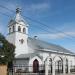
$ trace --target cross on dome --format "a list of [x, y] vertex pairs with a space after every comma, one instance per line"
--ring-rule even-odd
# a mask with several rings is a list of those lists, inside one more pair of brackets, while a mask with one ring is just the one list
[[20, 12], [21, 14], [21, 9], [20, 8], [16, 8], [16, 16], [15, 20], [18, 22], [19, 21], [24, 21], [24, 20], [21, 15]]
[[21, 11], [21, 9], [20, 8], [16, 8], [16, 13], [20, 13]]

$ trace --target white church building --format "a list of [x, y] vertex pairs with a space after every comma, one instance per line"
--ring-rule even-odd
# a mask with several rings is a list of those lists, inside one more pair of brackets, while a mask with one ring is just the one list
[[[71, 70], [73, 65], [74, 67], [75, 65], [75, 54], [72, 52], [58, 45], [53, 44], [49, 43], [46, 42], [38, 39], [36, 37], [32, 38], [28, 36], [28, 28], [29, 26], [27, 22], [23, 18], [21, 15], [21, 12], [19, 8], [17, 8], [16, 11], [16, 15], [14, 19], [11, 19], [8, 25], [8, 32], [7, 39], [8, 41], [16, 46], [15, 51], [15, 59], [13, 63], [15, 65], [13, 66], [18, 66], [16, 67], [15, 68], [15, 71], [21, 70], [24, 71], [33, 72], [44, 71], [46, 68], [48, 71], [49, 72], [54, 73], [54, 68], [56, 73], [56, 71], [63, 71], [61, 72], [66, 73], [67, 70], [68, 74]], [[43, 67], [46, 66], [45, 68]]]

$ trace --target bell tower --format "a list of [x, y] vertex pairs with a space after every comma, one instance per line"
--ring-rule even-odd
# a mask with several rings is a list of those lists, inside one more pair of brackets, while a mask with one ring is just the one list
[[16, 15], [14, 19], [11, 19], [8, 25], [8, 31], [7, 40], [11, 43], [16, 46], [15, 51], [16, 56], [17, 55], [22, 54], [27, 54], [28, 52], [27, 37], [28, 39], [28, 26], [27, 22], [23, 19], [21, 15], [21, 11], [20, 8], [17, 8], [16, 11]]

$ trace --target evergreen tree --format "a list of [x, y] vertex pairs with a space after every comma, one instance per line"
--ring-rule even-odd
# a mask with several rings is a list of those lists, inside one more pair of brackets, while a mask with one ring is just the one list
[[7, 65], [11, 62], [13, 61], [14, 57], [15, 53], [14, 55], [15, 46], [7, 41], [4, 36], [0, 33], [0, 41], [3, 45], [0, 47], [0, 64], [7, 64]]

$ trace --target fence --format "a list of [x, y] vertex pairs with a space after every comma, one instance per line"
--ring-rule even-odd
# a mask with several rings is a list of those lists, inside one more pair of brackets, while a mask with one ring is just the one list
[[[23, 65], [19, 65], [19, 66], [13, 66], [13, 68], [9, 70], [9, 75], [44, 75], [45, 72], [45, 68], [44, 65], [41, 65], [39, 67], [34, 67], [34, 69], [33, 69], [33, 66], [23, 66]], [[34, 70], [34, 71], [33, 71]]]
[[7, 75], [7, 65], [0, 65], [0, 75]]
[[70, 71], [73, 72], [75, 72], [75, 66], [71, 66], [71, 67]]
[[[35, 70], [38, 70], [33, 72], [33, 66], [13, 66], [12, 70], [11, 68], [9, 72], [10, 74], [8, 75], [45, 75], [45, 66], [44, 65], [40, 65], [37, 69], [35, 66]], [[62, 73], [63, 73], [63, 65], [56, 65], [55, 71], [57, 74]], [[52, 65], [49, 65], [50, 69], [49, 67], [49, 75], [53, 74], [52, 73]], [[71, 66], [70, 69], [71, 72], [75, 72], [75, 66]], [[66, 64], [66, 69], [65, 67], [66, 73], [68, 73], [68, 68]]]

